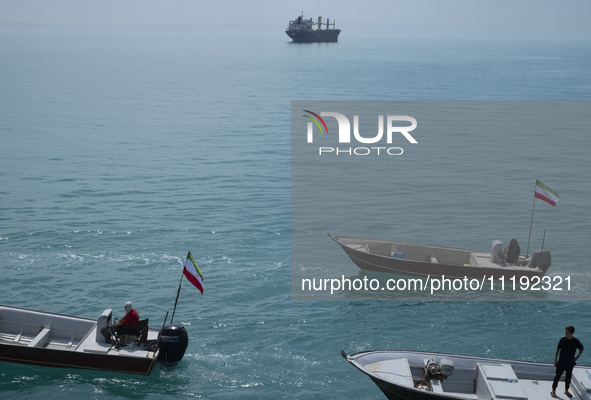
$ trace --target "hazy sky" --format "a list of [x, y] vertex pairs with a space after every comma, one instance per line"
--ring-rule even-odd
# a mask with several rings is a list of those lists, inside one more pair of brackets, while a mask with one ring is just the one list
[[308, 16], [315, 18], [319, 15], [336, 19], [338, 27], [351, 34], [391, 33], [397, 36], [422, 36], [465, 37], [567, 39], [591, 40], [591, 0], [366, 0], [254, 0], [250, 1], [226, 0], [199, 1], [191, 0], [0, 0], [0, 24], [28, 23], [42, 24], [97, 26], [178, 25], [235, 24], [250, 24], [254, 27], [272, 24], [284, 26], [303, 11]]

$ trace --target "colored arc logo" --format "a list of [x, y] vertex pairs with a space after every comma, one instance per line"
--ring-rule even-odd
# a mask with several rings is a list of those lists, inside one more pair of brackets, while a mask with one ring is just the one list
[[[326, 125], [323, 119], [317, 114], [311, 111], [307, 110], [303, 110], [303, 111], [312, 115], [313, 116], [307, 115], [302, 115], [305, 117], [311, 120], [317, 125], [320, 130], [321, 134], [325, 131], [328, 136], [328, 130]], [[324, 127], [324, 131], [323, 131], [322, 126], [325, 126]], [[312, 116], [316, 117], [316, 119], [312, 117]], [[321, 127], [320, 123], [323, 123]]]

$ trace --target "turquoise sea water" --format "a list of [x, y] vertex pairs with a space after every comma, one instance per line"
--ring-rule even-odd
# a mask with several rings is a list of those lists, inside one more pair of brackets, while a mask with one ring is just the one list
[[[371, 381], [348, 365], [338, 353], [375, 349], [415, 349], [550, 362], [565, 325], [574, 324], [583, 343], [591, 342], [587, 302], [457, 302], [362, 302], [353, 296], [335, 301], [293, 301], [291, 297], [291, 257], [290, 124], [292, 100], [589, 100], [591, 96], [591, 46], [587, 43], [489, 42], [343, 38], [339, 44], [292, 45], [282, 33], [234, 36], [205, 30], [164, 28], [94, 29], [9, 26], [0, 30], [0, 267], [1, 282], [0, 303], [93, 318], [109, 307], [122, 314], [124, 302], [131, 299], [141, 315], [159, 325], [173, 305], [186, 251], [192, 251], [206, 278], [203, 297], [185, 281], [174, 320], [187, 327], [190, 343], [185, 359], [175, 368], [158, 367], [149, 378], [101, 372], [52, 369], [0, 363], [0, 397], [12, 399], [93, 398], [315, 399], [384, 398]], [[543, 140], [525, 144], [532, 155], [541, 148], [554, 167], [549, 181], [537, 176], [562, 195], [558, 207], [538, 205], [539, 215], [559, 224], [557, 244], [574, 242], [569, 252], [553, 251], [553, 269], [565, 265], [578, 273], [588, 267], [589, 213], [586, 152], [590, 140], [558, 131], [549, 154]], [[440, 170], [439, 165], [453, 162], [443, 153], [413, 173], [422, 198], [432, 195], [422, 189], [420, 177], [436, 177], [459, 185], [459, 204], [436, 213], [437, 218], [488, 211], [493, 217], [505, 214], [507, 205], [460, 184], [467, 178], [478, 181], [470, 163]], [[412, 225], [412, 214], [433, 213], [440, 203], [433, 200], [404, 218], [406, 240], [433, 239], [430, 227]], [[532, 183], [528, 176], [511, 215], [529, 222]], [[496, 168], [491, 158], [473, 156], [480, 143], [461, 142], [470, 162], [484, 161], [475, 171]], [[308, 232], [324, 239], [334, 227], [321, 224], [310, 209]], [[511, 188], [519, 187], [519, 178], [504, 172], [486, 182], [488, 188], [511, 182]], [[373, 227], [384, 232], [384, 225], [370, 219], [357, 230], [371, 235]], [[330, 254], [351, 266], [344, 254], [329, 241]], [[463, 231], [459, 243], [479, 233]], [[577, 279], [585, 285], [589, 277], [580, 272]]]

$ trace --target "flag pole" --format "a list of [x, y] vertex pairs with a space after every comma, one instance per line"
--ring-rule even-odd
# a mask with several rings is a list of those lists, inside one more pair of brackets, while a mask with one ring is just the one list
[[531, 234], [533, 222], [534, 212], [535, 207], [535, 203], [536, 195], [535, 197], [536, 192], [534, 187], [534, 194], [532, 206], [532, 213], [531, 218], [529, 231], [528, 242], [526, 253], [526, 258], [528, 257], [530, 244]]
[[155, 348], [154, 349], [154, 355], [152, 356], [155, 356], [157, 351], [158, 351], [161, 337], [161, 335], [165, 325], [166, 325], [166, 322], [169, 312], [167, 311], [164, 322], [160, 331], [159, 332]]
[[183, 269], [183, 273], [181, 274], [181, 278], [179, 282], [179, 286], [178, 288], [173, 311], [170, 323], [172, 324], [176, 309], [180, 292], [184, 273], [184, 267]]

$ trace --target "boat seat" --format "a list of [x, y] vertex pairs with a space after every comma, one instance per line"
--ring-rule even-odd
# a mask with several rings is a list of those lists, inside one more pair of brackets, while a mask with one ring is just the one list
[[[144, 343], [147, 339], [148, 332], [149, 328], [148, 325], [149, 319], [143, 319], [145, 320], [140, 320], [136, 326], [137, 334], [125, 334], [125, 341], [128, 345], [133, 343], [137, 345]], [[117, 345], [119, 341], [116, 337]]]
[[136, 344], [140, 344], [145, 342], [147, 339], [149, 327], [148, 328], [149, 319], [144, 319], [139, 321], [137, 327], [135, 328], [139, 331], [139, 335], [137, 339]]
[[83, 352], [98, 354], [108, 354], [112, 347], [110, 344], [104, 343], [100, 343], [89, 341], [85, 343], [83, 348], [82, 349]]
[[517, 400], [528, 400], [527, 396], [518, 382], [518, 379], [511, 365], [506, 363], [492, 362], [477, 362], [477, 374], [476, 393], [479, 398], [483, 398], [494, 400], [498, 399]]
[[51, 332], [50, 324], [47, 323], [37, 335], [28, 345], [28, 347], [40, 347], [44, 346], [48, 339], [49, 339]]

